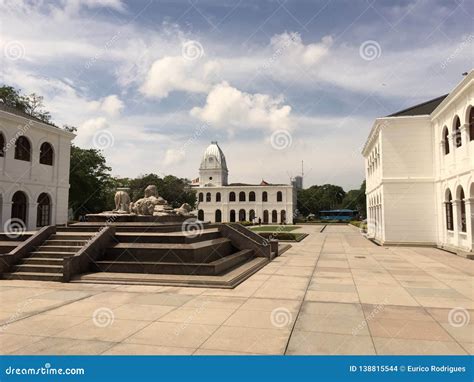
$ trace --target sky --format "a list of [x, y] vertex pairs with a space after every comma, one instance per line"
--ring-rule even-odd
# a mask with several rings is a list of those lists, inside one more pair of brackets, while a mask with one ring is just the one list
[[474, 8], [468, 0], [373, 1], [369, 0], [136, 0], [72, 0], [68, 1], [0, 0], [1, 83], [17, 87], [27, 94], [34, 92], [43, 96], [45, 105], [57, 126], [70, 125], [78, 127], [74, 143], [80, 147], [101, 149], [116, 176], [133, 177], [149, 173], [170, 174], [191, 179], [196, 178], [202, 154], [211, 141], [218, 141], [226, 156], [231, 182], [259, 183], [262, 179], [275, 183], [289, 183], [291, 177], [299, 174], [304, 160], [304, 186], [329, 183], [340, 185], [347, 190], [359, 187], [364, 177], [361, 150], [375, 119], [450, 92], [462, 79], [462, 73], [472, 69], [474, 57]]

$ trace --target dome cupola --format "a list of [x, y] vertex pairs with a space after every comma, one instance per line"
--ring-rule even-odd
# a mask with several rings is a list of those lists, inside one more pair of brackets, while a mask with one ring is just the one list
[[223, 186], [227, 185], [228, 170], [224, 153], [223, 152], [216, 141], [213, 141], [206, 149], [202, 158], [199, 170], [199, 180], [200, 186]]

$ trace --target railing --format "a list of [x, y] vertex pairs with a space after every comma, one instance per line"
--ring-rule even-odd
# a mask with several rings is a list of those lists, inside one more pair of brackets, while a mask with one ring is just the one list
[[95, 234], [74, 256], [64, 258], [63, 263], [63, 282], [69, 282], [74, 275], [87, 272], [91, 263], [93, 263], [101, 257], [112, 240], [115, 234], [115, 226], [106, 226]]
[[264, 257], [271, 259], [277, 255], [278, 247], [277, 249], [278, 242], [276, 241], [266, 240], [266, 239], [237, 223], [233, 223], [229, 224], [220, 224], [219, 229], [223, 236], [229, 238], [232, 242], [239, 250], [248, 249], [252, 249], [257, 257]]
[[44, 226], [29, 238], [23, 242], [14, 249], [8, 253], [0, 255], [0, 273], [7, 272], [10, 266], [16, 264], [23, 258], [27, 255], [36, 247], [40, 245], [48, 238], [53, 234], [56, 233], [56, 226]]

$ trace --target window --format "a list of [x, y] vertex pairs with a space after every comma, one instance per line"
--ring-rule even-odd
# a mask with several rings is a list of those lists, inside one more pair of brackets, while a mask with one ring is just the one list
[[201, 202], [203, 202], [204, 198], [204, 196], [202, 192], [200, 193], [199, 193], [198, 197], [198, 201]]
[[266, 191], [265, 190], [262, 194], [262, 202], [267, 202], [268, 200], [268, 195]]
[[286, 224], [286, 212], [285, 210], [281, 210], [280, 216], [281, 222], [282, 224]]
[[251, 191], [249, 194], [249, 201], [254, 202], [256, 201], [256, 197], [255, 192]]
[[217, 209], [215, 212], [215, 222], [218, 223], [222, 222], [222, 215], [221, 210]]
[[245, 192], [244, 193], [243, 191], [239, 193], [239, 202], [244, 202], [246, 201], [246, 197]]
[[460, 126], [461, 126], [459, 117], [457, 116], [456, 115], [453, 126], [454, 137], [453, 135], [455, 147], [461, 147], [462, 145], [462, 140]]
[[29, 141], [26, 137], [22, 136], [21, 136], [16, 140], [15, 145], [15, 159], [20, 160], [27, 161], [31, 161], [31, 146]]
[[278, 221], [278, 214], [276, 210], [273, 210], [272, 213], [272, 223], [277, 223]]
[[41, 193], [38, 198], [37, 203], [38, 203], [37, 208], [37, 227], [41, 227], [45, 226], [50, 225], [51, 207], [51, 200], [48, 194], [45, 193]]
[[44, 142], [40, 147], [40, 163], [43, 164], [52, 166], [53, 164], [53, 150], [52, 146], [48, 142]]
[[230, 222], [235, 222], [236, 218], [235, 210], [230, 210]]
[[282, 202], [282, 193], [283, 192], [279, 191], [277, 193], [277, 202]]
[[450, 150], [449, 145], [449, 132], [447, 127], [445, 126], [443, 130], [443, 141], [444, 153], [445, 155], [449, 154]]
[[11, 218], [14, 219], [18, 219], [22, 221], [25, 225], [27, 221], [28, 201], [27, 197], [25, 193], [21, 191], [16, 191], [12, 198], [12, 209]]
[[230, 192], [229, 195], [229, 200], [230, 202], [234, 202], [236, 201], [236, 197], [235, 192]]
[[460, 228], [461, 232], [467, 232], [466, 216], [466, 212], [465, 197], [464, 190], [461, 188], [459, 195], [460, 203]]
[[216, 194], [216, 202], [221, 202], [221, 194], [222, 193], [218, 192]]
[[211, 202], [211, 193], [209, 192], [207, 193], [206, 194], [206, 202]]
[[249, 212], [249, 219], [251, 222], [255, 220], [255, 212], [252, 208]]
[[204, 212], [201, 208], [198, 212], [198, 220], [203, 221], [204, 221]]
[[239, 221], [241, 222], [246, 220], [246, 211], [244, 209], [240, 209], [242, 210], [239, 210]]
[[269, 214], [268, 210], [264, 210], [263, 215], [263, 219], [264, 223], [268, 223], [269, 221]]
[[5, 151], [5, 139], [3, 134], [1, 132], [0, 135], [0, 157], [4, 157]]
[[472, 106], [470, 107], [469, 120], [469, 131], [470, 141], [474, 141], [474, 106]]
[[453, 217], [453, 209], [452, 196], [450, 190], [447, 190], [447, 194], [445, 203], [446, 215], [446, 222], [447, 230], [453, 231], [454, 230]]

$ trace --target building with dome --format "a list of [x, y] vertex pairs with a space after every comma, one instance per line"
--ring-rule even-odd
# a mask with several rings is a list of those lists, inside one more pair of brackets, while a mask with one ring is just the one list
[[292, 224], [294, 214], [296, 210], [296, 192], [294, 185], [266, 183], [263, 179], [260, 184], [234, 183], [228, 183], [228, 169], [225, 156], [217, 142], [212, 142], [205, 151], [199, 169], [199, 178], [192, 183], [197, 193], [198, 205], [197, 203], [198, 218], [203, 221], [218, 222], [233, 222], [246, 221], [279, 224]]
[[368, 234], [381, 244], [403, 244], [436, 246], [469, 257], [474, 257], [474, 71], [471, 71], [450, 93], [385, 117], [376, 119], [363, 150], [365, 160], [368, 228]]

